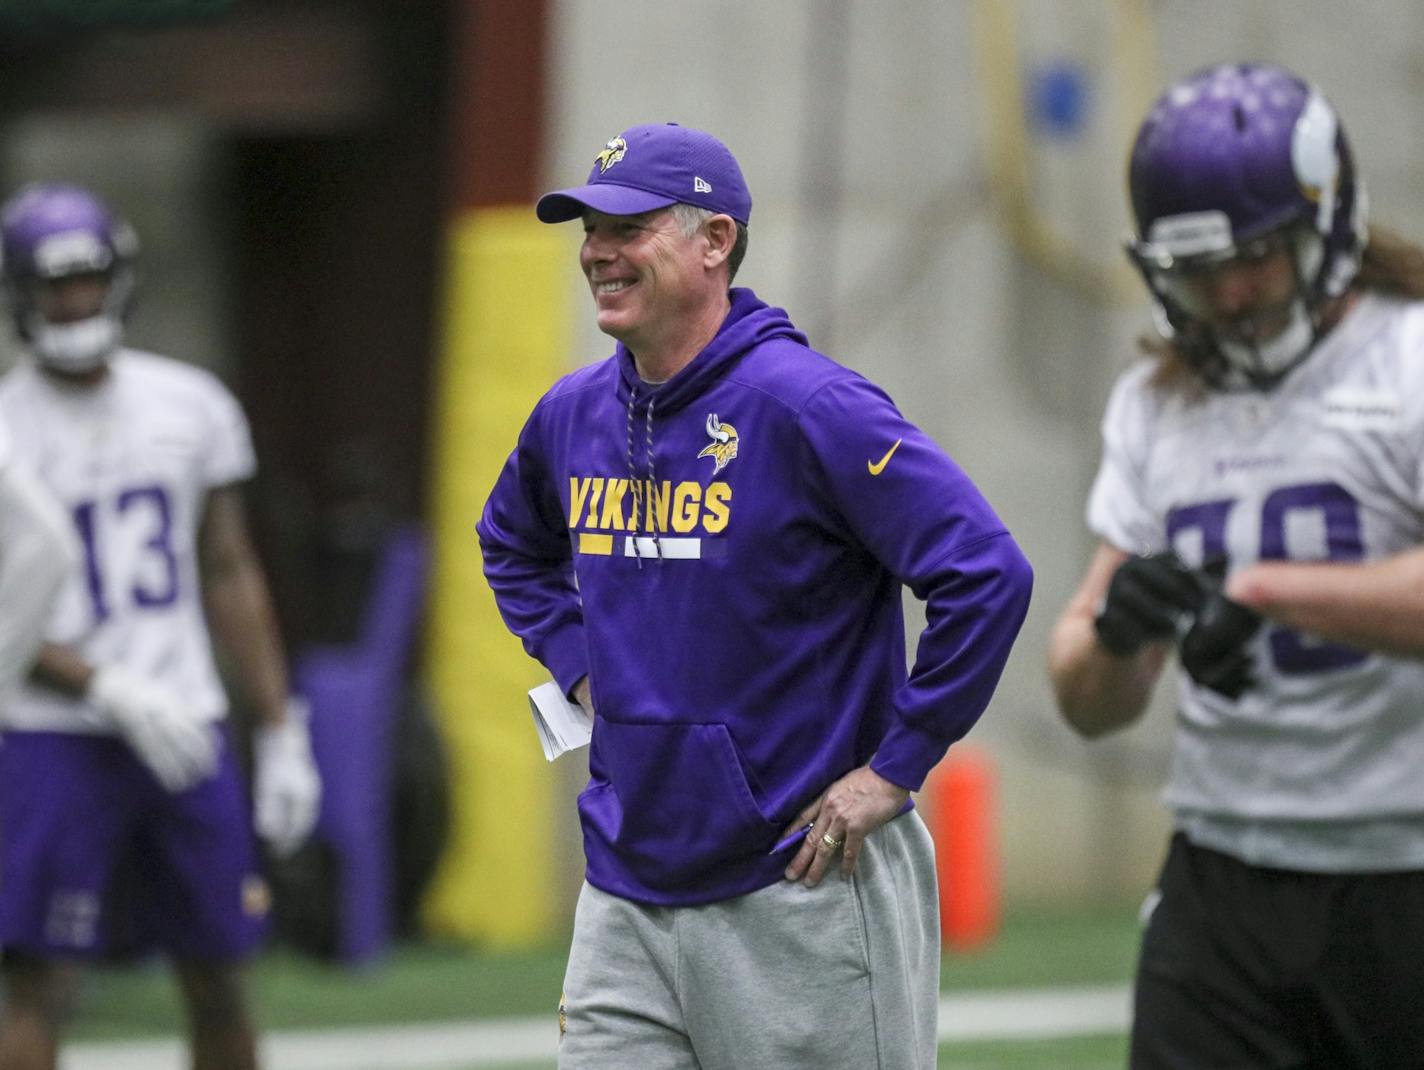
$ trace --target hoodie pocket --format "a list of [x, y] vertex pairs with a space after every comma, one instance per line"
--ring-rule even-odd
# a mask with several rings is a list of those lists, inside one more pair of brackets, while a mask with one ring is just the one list
[[780, 828], [763, 818], [748, 780], [738, 748], [724, 724], [632, 724], [600, 719], [596, 732], [612, 790], [586, 792], [580, 805], [623, 864], [648, 886], [665, 887], [683, 882], [725, 861], [764, 850]]

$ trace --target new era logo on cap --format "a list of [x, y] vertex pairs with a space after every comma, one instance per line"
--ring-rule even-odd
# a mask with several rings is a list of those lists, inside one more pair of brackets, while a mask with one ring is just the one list
[[580, 218], [588, 208], [613, 215], [635, 215], [682, 202], [729, 216], [746, 225], [751, 211], [751, 196], [735, 158], [723, 143], [708, 133], [692, 128], [671, 123], [634, 126], [606, 143], [598, 154], [584, 186], [550, 192], [539, 199], [535, 212], [541, 221], [553, 223]]

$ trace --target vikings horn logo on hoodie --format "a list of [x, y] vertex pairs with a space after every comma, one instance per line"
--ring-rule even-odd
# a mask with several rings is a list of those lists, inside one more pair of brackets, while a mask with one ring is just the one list
[[721, 422], [716, 414], [709, 414], [706, 423], [706, 431], [713, 441], [699, 453], [698, 457], [710, 457], [714, 460], [715, 466], [713, 476], [719, 473], [737, 456], [739, 439], [738, 432], [731, 424]]

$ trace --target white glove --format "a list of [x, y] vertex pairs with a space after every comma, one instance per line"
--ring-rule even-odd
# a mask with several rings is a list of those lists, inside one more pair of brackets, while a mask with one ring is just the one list
[[255, 788], [255, 822], [257, 831], [279, 857], [290, 855], [308, 838], [317, 820], [321, 793], [320, 777], [311, 750], [309, 727], [309, 704], [302, 698], [295, 696], [288, 699], [285, 720], [278, 726], [260, 725], [254, 733]]
[[148, 766], [162, 786], [172, 794], [182, 791], [215, 774], [218, 763], [218, 737], [212, 725], [161, 685], [133, 675], [119, 665], [104, 665], [93, 673], [85, 696], [87, 701], [99, 711], [107, 725], [116, 728], [141, 760]]

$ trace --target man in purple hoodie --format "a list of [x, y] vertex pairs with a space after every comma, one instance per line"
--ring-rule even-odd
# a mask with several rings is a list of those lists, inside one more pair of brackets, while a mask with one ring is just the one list
[[[633, 127], [605, 144], [584, 186], [545, 194], [536, 209], [543, 222], [583, 221], [582, 261], [601, 329], [618, 342], [614, 355], [562, 378], [536, 405], [477, 525], [487, 573], [505, 621], [566, 692], [595, 715], [588, 786], [578, 799], [587, 861], [561, 1007], [560, 1067], [727, 1067], [928, 1068], [935, 1066], [939, 939], [933, 846], [909, 795], [986, 708], [1027, 609], [1032, 572], [1016, 544], [967, 476], [872, 383], [812, 350], [784, 313], [731, 283], [746, 250], [751, 198], [736, 160], [714, 136], [670, 123]], [[907, 676], [901, 584], [927, 602], [927, 624]]]

